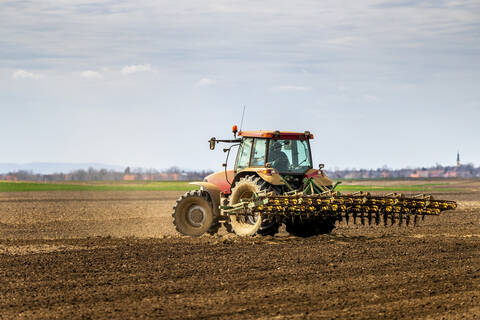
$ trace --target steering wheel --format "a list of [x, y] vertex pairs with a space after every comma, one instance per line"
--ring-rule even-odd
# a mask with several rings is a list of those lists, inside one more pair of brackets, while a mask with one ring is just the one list
[[295, 166], [296, 165], [293, 165], [289, 166], [293, 169], [297, 169], [301, 167], [301, 163], [302, 164], [307, 161], [307, 158], [306, 158], [303, 160]]

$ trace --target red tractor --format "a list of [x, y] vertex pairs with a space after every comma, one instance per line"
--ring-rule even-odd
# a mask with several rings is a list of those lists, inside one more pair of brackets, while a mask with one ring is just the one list
[[379, 223], [380, 218], [409, 223], [411, 215], [416, 220], [419, 215], [437, 215], [441, 210], [455, 209], [456, 203], [452, 201], [433, 200], [431, 196], [420, 195], [412, 198], [406, 198], [401, 195], [378, 196], [362, 193], [343, 195], [336, 191], [332, 182], [324, 173], [322, 163], [318, 170], [313, 168], [310, 141], [314, 137], [309, 131], [301, 132], [269, 131], [240, 131], [237, 138], [237, 126], [233, 126], [234, 140], [224, 140], [210, 139], [210, 149], [214, 149], [216, 144], [220, 142], [232, 144], [223, 150], [227, 153], [227, 162], [233, 147], [239, 147], [233, 170], [227, 170], [227, 163], [223, 164], [224, 170], [207, 176], [203, 182], [191, 182], [201, 189], [187, 192], [177, 200], [172, 214], [175, 227], [182, 235], [199, 236], [205, 233], [215, 234], [223, 223], [228, 231], [243, 236], [256, 235], [273, 235], [277, 233], [280, 225], [285, 223], [286, 231], [294, 235], [305, 237], [333, 231], [336, 221], [360, 218], [363, 224], [365, 219]]

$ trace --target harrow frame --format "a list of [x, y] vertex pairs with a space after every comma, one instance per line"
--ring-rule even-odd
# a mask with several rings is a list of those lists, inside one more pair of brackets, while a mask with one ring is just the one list
[[223, 215], [236, 215], [253, 216], [260, 215], [265, 219], [281, 221], [282, 220], [299, 218], [299, 220], [317, 218], [334, 218], [339, 221], [345, 220], [348, 225], [351, 216], [355, 224], [358, 218], [363, 226], [367, 220], [369, 225], [373, 222], [378, 225], [382, 219], [386, 226], [390, 219], [392, 226], [397, 221], [400, 226], [404, 222], [409, 225], [412, 217], [415, 225], [419, 217], [423, 219], [428, 215], [439, 215], [442, 211], [455, 209], [457, 205], [455, 201], [443, 200], [435, 200], [432, 195], [420, 194], [408, 196], [398, 193], [392, 193], [385, 195], [372, 195], [368, 192], [356, 192], [342, 195], [340, 192], [317, 185], [312, 179], [305, 179], [302, 191], [293, 190], [280, 195], [271, 192], [255, 194], [251, 200], [242, 200], [233, 206], [219, 206]]

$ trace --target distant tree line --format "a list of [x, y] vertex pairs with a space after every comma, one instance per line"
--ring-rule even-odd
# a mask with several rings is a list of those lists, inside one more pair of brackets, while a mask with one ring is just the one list
[[[42, 174], [22, 170], [0, 175], [0, 180], [37, 181], [92, 181], [90, 180], [103, 181], [137, 180], [152, 181], [164, 181], [179, 180], [184, 181], [203, 180], [203, 178], [214, 172], [207, 170], [183, 170], [177, 167], [172, 167], [168, 169], [160, 171], [153, 169], [132, 168], [128, 167], [123, 171], [89, 168], [85, 170], [81, 169], [66, 173]], [[362, 169], [326, 170], [327, 175], [331, 178], [336, 179], [372, 179], [407, 178], [480, 178], [480, 167], [476, 167], [472, 164], [468, 164], [459, 166], [442, 166], [437, 164], [436, 166], [427, 168], [416, 168], [390, 169], [386, 167], [375, 169]]]
[[33, 181], [89, 181], [93, 180], [100, 181], [141, 180], [161, 181], [164, 180], [181, 180], [185, 181], [202, 180], [206, 176], [214, 172], [213, 171], [203, 170], [199, 171], [191, 170], [182, 170], [177, 167], [172, 167], [168, 169], [160, 171], [154, 169], [132, 168], [128, 167], [123, 171], [118, 171], [103, 169], [98, 169], [92, 168], [75, 170], [68, 173], [39, 174], [31, 171], [27, 171], [23, 170], [11, 172], [4, 174], [0, 174], [0, 180]]
[[469, 164], [457, 166], [443, 166], [439, 164], [433, 167], [390, 169], [386, 167], [375, 169], [363, 169], [325, 170], [328, 176], [335, 179], [364, 179], [397, 178], [475, 178], [480, 177], [480, 167], [476, 167], [472, 164]]

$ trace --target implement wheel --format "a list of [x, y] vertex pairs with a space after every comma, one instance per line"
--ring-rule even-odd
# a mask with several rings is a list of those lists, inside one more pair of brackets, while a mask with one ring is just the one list
[[190, 191], [181, 196], [176, 202], [173, 213], [172, 212], [173, 222], [177, 231], [188, 236], [199, 236], [207, 232], [210, 233], [215, 233], [218, 229], [219, 225], [214, 216], [211, 202], [207, 192], [199, 190]]
[[[253, 215], [248, 216], [234, 215], [230, 215], [230, 223], [231, 227], [236, 234], [242, 236], [251, 236], [257, 234], [265, 236], [268, 235], [273, 235], [277, 233], [279, 226], [277, 222], [264, 219], [263, 220], [259, 214]], [[238, 181], [232, 189], [229, 199], [229, 205], [233, 205], [240, 202], [242, 200], [248, 200], [253, 199], [254, 193], [258, 193], [264, 191], [271, 191], [270, 185], [260, 178], [255, 176], [246, 176]]]

